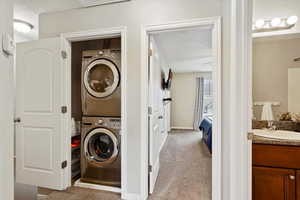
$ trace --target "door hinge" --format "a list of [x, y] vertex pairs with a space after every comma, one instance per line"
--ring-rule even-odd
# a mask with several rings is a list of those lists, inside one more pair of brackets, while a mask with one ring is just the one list
[[148, 51], [148, 56], [153, 56], [153, 50], [149, 48]]
[[67, 57], [67, 52], [65, 51], [61, 51], [61, 55], [63, 59], [66, 59]]
[[152, 172], [153, 168], [152, 165], [149, 165], [148, 167], [148, 171], [151, 172]]
[[64, 114], [67, 113], [67, 106], [62, 106], [61, 108], [61, 112]]
[[150, 105], [148, 108], [148, 114], [151, 115], [152, 113], [152, 107]]
[[63, 169], [67, 167], [67, 161], [66, 160], [61, 163], [61, 168]]

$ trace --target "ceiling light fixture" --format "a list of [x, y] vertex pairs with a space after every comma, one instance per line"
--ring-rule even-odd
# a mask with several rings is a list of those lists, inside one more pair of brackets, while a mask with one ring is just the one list
[[272, 28], [273, 27], [277, 27], [280, 26], [281, 22], [282, 22], [281, 18], [275, 17], [277, 18], [273, 18], [270, 23], [271, 23]]
[[287, 18], [286, 23], [289, 25], [293, 25], [297, 23], [298, 19], [298, 17], [296, 16], [291, 16]]
[[265, 24], [265, 21], [262, 19], [260, 19], [255, 22], [255, 27], [258, 28], [263, 28]]
[[30, 32], [34, 27], [33, 25], [25, 21], [17, 19], [14, 19], [13, 24], [14, 22], [14, 28], [17, 32], [26, 33]]
[[289, 16], [291, 17], [283, 18], [276, 17], [272, 19], [263, 20], [265, 19], [260, 19], [254, 22], [253, 25], [253, 32], [264, 32], [282, 30], [289, 29], [295, 26], [298, 21], [298, 17], [296, 16]]

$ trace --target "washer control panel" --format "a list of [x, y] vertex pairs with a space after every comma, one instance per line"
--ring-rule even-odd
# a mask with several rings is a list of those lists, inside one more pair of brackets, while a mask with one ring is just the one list
[[110, 119], [109, 123], [109, 127], [113, 128], [114, 129], [121, 129], [121, 120], [119, 119]]
[[111, 129], [120, 130], [121, 128], [121, 118], [116, 118], [110, 117], [112, 118], [106, 117], [84, 117], [83, 120], [82, 125], [87, 128], [100, 127], [106, 127]]

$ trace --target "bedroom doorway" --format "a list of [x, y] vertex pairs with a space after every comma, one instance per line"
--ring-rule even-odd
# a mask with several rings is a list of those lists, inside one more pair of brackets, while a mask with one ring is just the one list
[[[150, 199], [161, 198], [172, 198], [172, 194], [178, 197], [213, 200], [219, 199], [220, 191], [220, 156], [221, 134], [221, 112], [220, 61], [221, 57], [220, 52], [220, 18], [194, 20], [189, 22], [171, 23], [167, 25], [144, 26], [142, 33], [143, 42], [142, 51], [143, 55], [142, 80], [146, 80], [142, 86], [142, 111], [148, 110], [142, 113], [143, 152], [142, 161], [145, 168], [143, 175], [143, 190], [150, 195]], [[186, 189], [181, 189], [183, 184]]]

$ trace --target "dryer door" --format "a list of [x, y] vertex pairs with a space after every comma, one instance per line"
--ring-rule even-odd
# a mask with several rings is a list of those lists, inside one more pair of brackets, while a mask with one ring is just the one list
[[118, 69], [115, 64], [111, 61], [104, 59], [99, 59], [90, 63], [86, 70], [84, 74], [84, 84], [89, 94], [97, 98], [103, 98], [109, 96], [114, 93], [114, 92], [117, 88], [119, 85], [120, 77]]
[[113, 134], [110, 130], [103, 128], [96, 128], [91, 131], [91, 132], [87, 134], [86, 138], [84, 140], [84, 153], [89, 163], [97, 166], [101, 166], [112, 163], [113, 162], [117, 159], [119, 153], [118, 144], [118, 140], [114, 133]]

